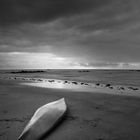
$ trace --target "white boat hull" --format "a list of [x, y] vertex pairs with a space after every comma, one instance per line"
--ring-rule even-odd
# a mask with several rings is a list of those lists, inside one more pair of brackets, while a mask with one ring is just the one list
[[22, 133], [19, 137], [18, 140], [37, 140], [39, 139], [48, 132], [55, 126], [57, 122], [61, 120], [65, 113], [67, 109], [66, 104], [64, 98], [61, 99], [54, 102], [52, 102], [41, 107], [36, 111], [31, 119], [25, 128]]

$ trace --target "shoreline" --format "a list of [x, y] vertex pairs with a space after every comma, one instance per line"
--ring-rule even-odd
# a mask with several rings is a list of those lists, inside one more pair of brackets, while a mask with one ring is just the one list
[[[31, 86], [45, 88], [64, 89], [74, 91], [72, 90], [76, 91], [93, 92], [106, 93], [114, 95], [138, 96], [139, 98], [140, 94], [140, 88], [135, 86], [131, 86], [115, 85], [107, 84], [95, 83], [91, 83], [84, 81], [86, 82], [80, 82], [79, 80], [75, 81], [70, 80], [56, 79], [40, 78], [22, 77], [17, 76], [13, 76], [11, 77], [0, 77], [1, 80], [10, 80], [19, 81], [21, 85]], [[57, 86], [56, 84], [57, 82]], [[49, 84], [50, 83], [52, 84]]]

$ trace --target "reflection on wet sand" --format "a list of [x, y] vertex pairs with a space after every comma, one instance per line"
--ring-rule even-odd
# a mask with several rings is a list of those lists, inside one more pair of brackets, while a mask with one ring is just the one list
[[[11, 80], [17, 80], [19, 81], [21, 85], [25, 85], [44, 88], [60, 89], [73, 91], [88, 92], [93, 92], [97, 91], [99, 93], [104, 93], [122, 95], [140, 96], [140, 91], [139, 87], [133, 86], [115, 85], [114, 85], [110, 83], [104, 83], [106, 84], [99, 82], [95, 82], [89, 83], [91, 82], [86, 82], [80, 81], [82, 82], [77, 81], [63, 80], [54, 79], [38, 78], [20, 77], [15, 76], [11, 77], [0, 77], [0, 79]], [[21, 81], [24, 81], [24, 83], [22, 82], [21, 84]]]
[[79, 91], [94, 91], [94, 88], [91, 86], [86, 86], [89, 84], [82, 85], [79, 83], [74, 81], [70, 82], [71, 81], [56, 80], [46, 80], [43, 82], [37, 82], [27, 83], [23, 83], [21, 84], [26, 85], [38, 87], [47, 88], [62, 89], [70, 90]]
[[54, 79], [45, 79], [41, 81], [39, 80], [34, 81], [36, 82], [30, 82], [20, 83], [23, 85], [38, 87], [45, 88], [58, 89], [65, 90], [84, 92], [95, 92], [95, 91], [99, 93], [104, 93], [118, 95], [133, 95], [140, 96], [139, 94], [139, 90], [138, 89], [132, 92], [133, 91], [129, 89], [131, 88], [119, 86], [114, 86], [110, 84], [98, 84], [97, 82], [97, 84], [81, 82], [73, 81], [60, 80]]

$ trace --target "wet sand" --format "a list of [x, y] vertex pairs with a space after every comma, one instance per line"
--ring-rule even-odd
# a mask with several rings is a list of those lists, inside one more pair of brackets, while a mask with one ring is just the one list
[[104, 94], [96, 92], [81, 92], [66, 90], [58, 89], [42, 88], [30, 86], [22, 85], [18, 84], [22, 81], [16, 80], [5, 80], [1, 79], [0, 82], [0, 140], [16, 140], [37, 108], [45, 104], [58, 99], [64, 97], [68, 106], [68, 111], [64, 119], [58, 127], [43, 139], [46, 140], [81, 140], [140, 140], [140, 112], [139, 114], [140, 106], [140, 99], [139, 97], [112, 95], [114, 94]]

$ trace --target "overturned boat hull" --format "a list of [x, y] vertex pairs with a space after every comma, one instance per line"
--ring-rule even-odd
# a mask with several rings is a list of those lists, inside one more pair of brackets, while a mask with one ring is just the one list
[[31, 119], [25, 128], [22, 133], [19, 137], [18, 140], [38, 140], [50, 131], [56, 124], [57, 123], [61, 120], [65, 113], [67, 109], [66, 104], [64, 98], [61, 99], [50, 103], [49, 103], [41, 107], [36, 111]]

